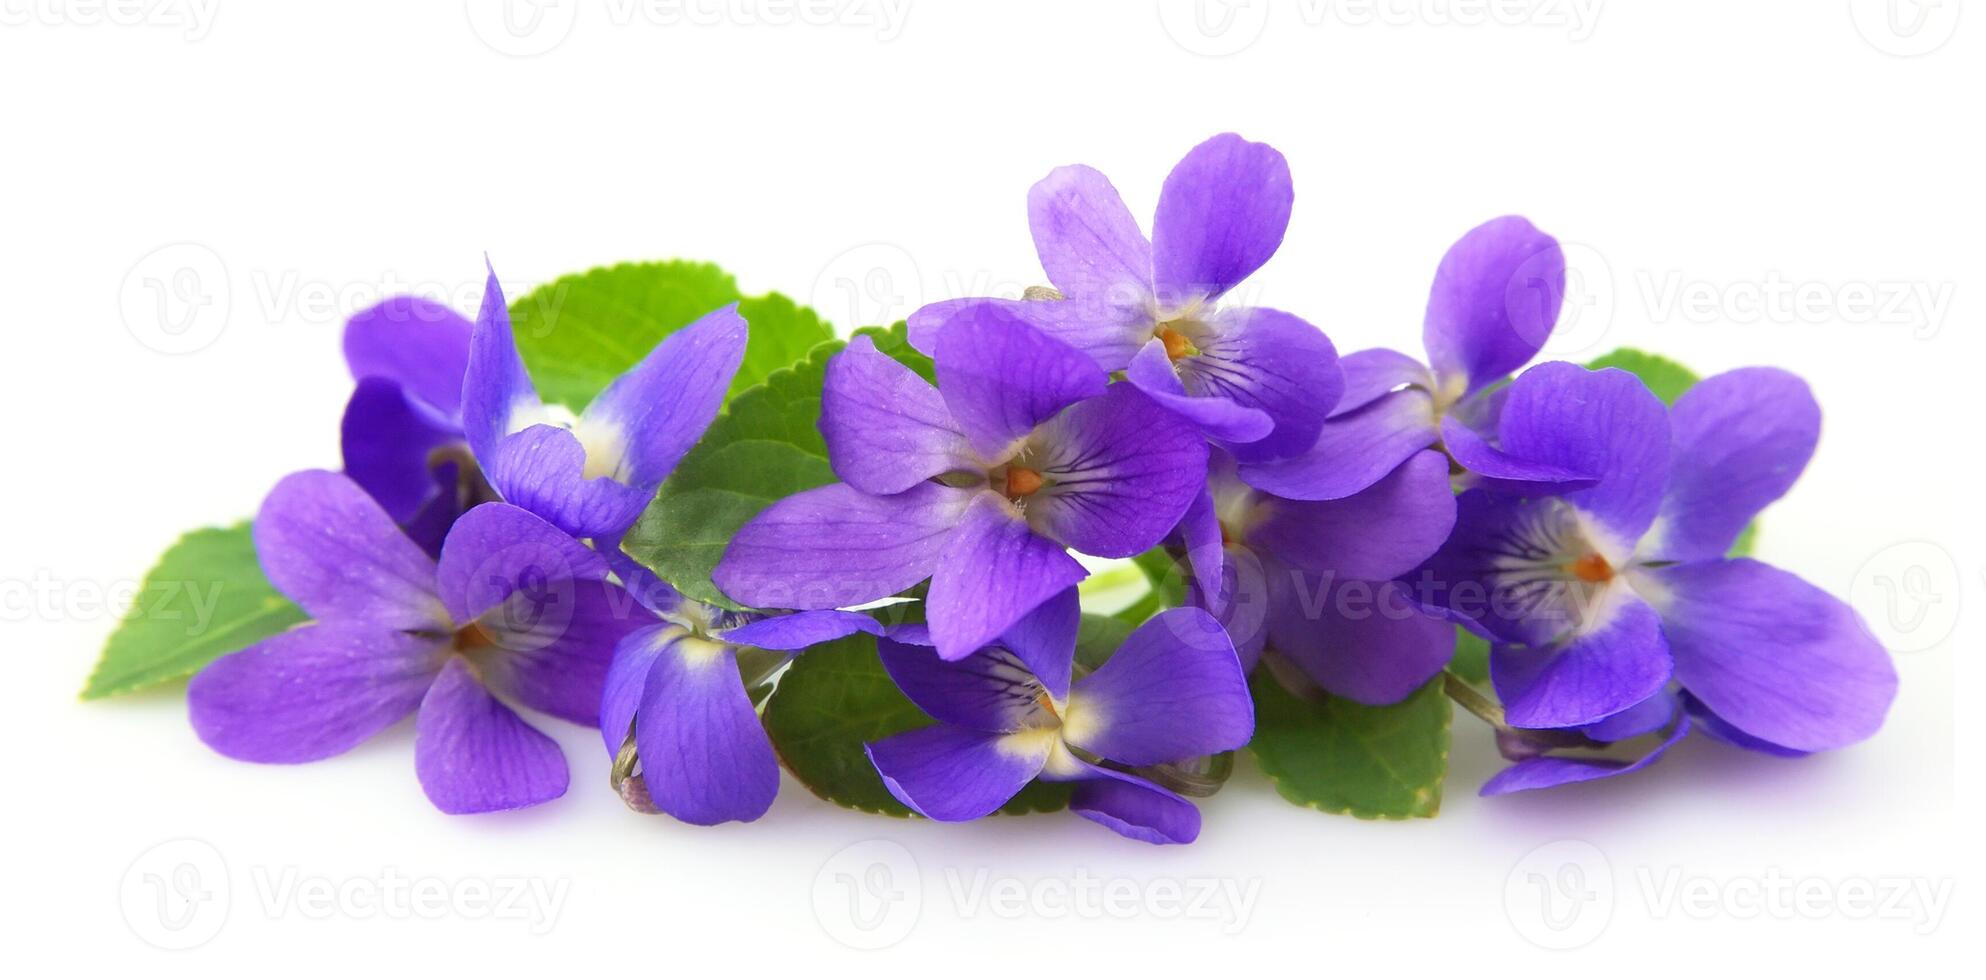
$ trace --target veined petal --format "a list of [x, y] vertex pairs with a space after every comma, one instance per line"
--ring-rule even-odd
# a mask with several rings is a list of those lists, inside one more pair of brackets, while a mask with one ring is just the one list
[[1493, 646], [1491, 660], [1491, 677], [1510, 725], [1525, 728], [1563, 728], [1591, 724], [1639, 703], [1663, 687], [1674, 669], [1669, 646], [1655, 611], [1636, 597], [1621, 597], [1596, 625], [1552, 647]]
[[1078, 403], [1043, 426], [1032, 444], [1039, 454], [1026, 460], [1046, 479], [1043, 489], [1026, 500], [1026, 519], [1042, 534], [1083, 553], [1103, 557], [1132, 557], [1158, 544], [1175, 527], [1205, 483], [1208, 457], [1207, 445], [1189, 425], [1129, 384], [1112, 384], [1103, 396]]
[[1239, 473], [1244, 482], [1266, 492], [1292, 500], [1332, 500], [1350, 496], [1373, 485], [1415, 454], [1435, 444], [1438, 435], [1431, 396], [1419, 389], [1405, 389], [1384, 396], [1356, 412], [1326, 420], [1311, 448], [1287, 458], [1242, 464]]
[[1440, 425], [1443, 447], [1454, 461], [1474, 477], [1473, 485], [1504, 491], [1537, 495], [1562, 493], [1593, 486], [1597, 481], [1596, 474], [1581, 472], [1558, 466], [1517, 458], [1492, 445], [1474, 430], [1450, 414], [1442, 419]]
[[1654, 763], [1671, 747], [1688, 735], [1692, 727], [1688, 716], [1680, 716], [1669, 734], [1646, 754], [1629, 761], [1546, 755], [1518, 762], [1492, 777], [1479, 792], [1482, 796], [1495, 796], [1611, 777], [1638, 771]]
[[607, 476], [588, 477], [588, 450], [572, 430], [553, 425], [535, 424], [501, 439], [491, 456], [483, 456], [490, 482], [505, 500], [538, 515], [569, 534], [579, 537], [618, 538], [633, 524], [652, 497], [654, 489], [631, 486]]
[[1337, 362], [1344, 376], [1344, 392], [1330, 411], [1331, 418], [1347, 414], [1403, 387], [1414, 385], [1431, 392], [1435, 386], [1430, 370], [1407, 354], [1384, 348], [1373, 348], [1342, 355]]
[[927, 601], [931, 636], [940, 656], [952, 660], [963, 658], [996, 639], [1033, 609], [1086, 576], [1085, 570], [1057, 543], [1035, 533], [1002, 498], [986, 491], [976, 494], [937, 559]]
[[1196, 397], [1188, 393], [1162, 341], [1153, 339], [1135, 356], [1126, 372], [1126, 379], [1155, 401], [1191, 424], [1209, 439], [1230, 446], [1258, 441], [1268, 436], [1275, 428], [1275, 421], [1265, 410], [1242, 404], [1227, 396], [1218, 394]]
[[435, 564], [359, 486], [343, 475], [312, 469], [287, 476], [266, 496], [252, 529], [258, 559], [271, 584], [319, 620], [346, 621], [393, 629], [418, 630], [446, 628], [446, 614], [435, 594]]
[[1201, 815], [1192, 802], [1147, 780], [1122, 772], [1084, 764], [1090, 775], [1076, 784], [1070, 805], [1071, 810], [1126, 837], [1152, 844], [1186, 844], [1196, 840], [1201, 827]]
[[854, 488], [871, 494], [894, 494], [949, 471], [974, 467], [976, 458], [937, 390], [909, 368], [877, 350], [867, 336], [858, 336], [828, 362], [819, 423], [835, 474]]
[[616, 645], [603, 687], [599, 709], [600, 729], [609, 758], [616, 757], [629, 734], [645, 689], [651, 668], [657, 657], [685, 632], [683, 628], [670, 623], [656, 622], [624, 635]]
[[1060, 300], [1015, 300], [988, 298], [966, 298], [940, 301], [920, 308], [908, 317], [908, 338], [914, 347], [928, 354], [935, 354], [938, 329], [968, 306], [987, 304], [1084, 353], [1100, 368], [1108, 372], [1124, 369], [1143, 343], [1151, 338], [1154, 325], [1146, 305], [1123, 305], [1112, 295], [1071, 296]]
[[1067, 296], [1117, 296], [1128, 302], [1150, 294], [1152, 249], [1117, 191], [1103, 174], [1088, 166], [1074, 165], [1056, 168], [1029, 190], [1028, 201], [1030, 226], [1039, 258], [1050, 281]]
[[1106, 374], [1081, 352], [1037, 330], [1000, 307], [982, 303], [960, 308], [939, 330], [935, 358], [940, 392], [953, 418], [979, 454], [993, 460], [1005, 459], [1034, 429], [1070, 405], [1103, 392], [1107, 381]]
[[461, 430], [414, 402], [399, 383], [379, 376], [360, 379], [341, 420], [341, 446], [345, 473], [375, 499], [397, 523], [406, 524], [435, 496], [437, 487], [429, 456], [437, 449], [464, 440]]
[[986, 732], [1018, 732], [1031, 720], [1041, 720], [1048, 691], [1028, 665], [1003, 646], [988, 646], [960, 660], [942, 660], [933, 648], [884, 638], [877, 642], [881, 662], [900, 690], [921, 710], [940, 722]]
[[187, 692], [190, 723], [203, 742], [227, 757], [253, 762], [298, 763], [327, 758], [348, 750], [417, 710], [446, 653], [443, 642], [384, 627], [315, 623], [295, 628], [213, 662], [190, 681]]
[[1230, 447], [1242, 461], [1280, 458], [1302, 452], [1316, 441], [1321, 425], [1344, 390], [1344, 381], [1334, 346], [1322, 332], [1295, 315], [1260, 307], [1221, 310], [1207, 320], [1208, 331], [1195, 340], [1198, 352], [1179, 359], [1176, 366], [1187, 394], [1200, 399], [1224, 398], [1239, 406], [1260, 410], [1273, 421], [1273, 430], [1265, 437]]
[[1562, 499], [1604, 524], [1617, 538], [1630, 543], [1638, 540], [1655, 519], [1669, 471], [1669, 427], [1666, 407], [1633, 375], [1615, 368], [1593, 371], [1565, 362], [1550, 362], [1530, 369], [1511, 383], [1499, 420], [1500, 450], [1511, 457], [1594, 477], [1596, 482], [1588, 488], [1561, 494]]
[[347, 322], [343, 337], [344, 355], [354, 379], [361, 382], [374, 378], [394, 383], [446, 419], [459, 419], [464, 375], [468, 364], [473, 326], [470, 321], [441, 304], [419, 296], [393, 296], [353, 315]]
[[1081, 622], [1080, 596], [1076, 588], [1071, 586], [1032, 609], [1002, 634], [999, 644], [1014, 653], [1058, 703], [1066, 699], [1070, 686], [1075, 649]]
[[1062, 733], [1069, 743], [1108, 760], [1134, 766], [1152, 765], [1239, 748], [1248, 742], [1254, 730], [1253, 706], [1234, 646], [1218, 622], [1204, 610], [1184, 607], [1162, 611], [1132, 632], [1120, 647], [1099, 669], [1076, 682], [1071, 690]]
[[729, 646], [686, 636], [669, 643], [653, 660], [634, 725], [643, 778], [655, 805], [681, 821], [701, 825], [754, 820], [766, 812], [776, 796], [780, 776], [774, 752], [742, 680], [733, 654]]
[[542, 404], [517, 350], [503, 293], [492, 267], [489, 273], [481, 308], [472, 333], [469, 360], [463, 376], [461, 400], [464, 430], [476, 458], [487, 468], [496, 455], [499, 441], [519, 427], [512, 424], [522, 410], [528, 418]]
[[481, 686], [463, 658], [450, 658], [421, 703], [416, 729], [416, 768], [423, 790], [438, 809], [451, 814], [479, 813], [530, 806], [563, 796], [570, 778], [559, 744], [530, 726]]
[[1007, 802], [1044, 768], [1053, 740], [1028, 733], [1012, 734], [992, 733], [942, 723], [898, 734], [867, 744], [866, 753], [892, 795], [912, 810], [931, 819], [947, 822], [965, 821], [987, 816]]
[[1820, 433], [1821, 411], [1804, 381], [1784, 370], [1760, 367], [1735, 370], [1704, 379], [1679, 396], [1671, 412], [1672, 464], [1657, 523], [1640, 551], [1649, 560], [1690, 561], [1722, 557], [1754, 516], [1789, 490], [1811, 458]]
[[1543, 346], [1558, 318], [1565, 291], [1565, 261], [1558, 242], [1519, 216], [1506, 216], [1491, 220], [1467, 233], [1450, 248], [1439, 265], [1430, 294], [1423, 336], [1432, 366], [1444, 384], [1475, 391], [1527, 364]]
[[615, 649], [624, 637], [657, 621], [618, 585], [598, 580], [569, 580], [545, 584], [542, 594], [529, 584], [477, 621], [493, 644], [482, 659], [483, 677], [490, 688], [523, 705], [589, 727], [598, 725], [602, 693]]
[[926, 482], [894, 496], [872, 496], [841, 483], [809, 490], [774, 503], [738, 530], [713, 574], [713, 582], [733, 600], [762, 609], [832, 609], [867, 603], [906, 590], [933, 574], [943, 548], [977, 493]]
[[1441, 670], [1453, 656], [1455, 628], [1444, 618], [1431, 614], [1412, 601], [1405, 587], [1398, 582], [1335, 578], [1305, 573], [1271, 579], [1272, 592], [1268, 618], [1270, 644], [1326, 691], [1366, 704], [1392, 704], [1406, 698]]
[[709, 313], [661, 340], [641, 362], [619, 377], [587, 405], [580, 426], [611, 428], [617, 435], [618, 458], [611, 463], [589, 461], [622, 483], [651, 492], [665, 480], [685, 452], [701, 437], [714, 418], [742, 360], [749, 328], [733, 303]]
[[574, 580], [597, 580], [606, 578], [609, 566], [600, 555], [529, 511], [511, 504], [496, 502], [475, 506], [455, 523], [444, 543], [436, 577], [440, 596], [455, 624], [468, 624], [520, 591], [533, 591], [548, 595], [561, 584]]
[[1420, 451], [1371, 487], [1343, 499], [1324, 501], [1298, 501], [1270, 498], [1259, 505], [1264, 517], [1247, 535], [1250, 545], [1307, 571], [1331, 573], [1342, 578], [1388, 579], [1413, 569], [1440, 549], [1455, 524], [1456, 502], [1450, 486], [1447, 459], [1435, 451]]
[[1153, 225], [1152, 280], [1160, 300], [1172, 305], [1218, 296], [1246, 278], [1274, 255], [1288, 226], [1293, 199], [1291, 172], [1282, 154], [1266, 144], [1250, 142], [1231, 132], [1213, 137], [1190, 150], [1165, 179]]

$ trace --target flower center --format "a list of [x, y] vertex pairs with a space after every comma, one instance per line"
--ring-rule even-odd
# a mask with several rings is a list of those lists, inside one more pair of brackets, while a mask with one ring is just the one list
[[495, 646], [499, 643], [495, 636], [478, 623], [473, 622], [456, 630], [453, 639], [453, 645], [456, 650], [465, 653]]
[[1026, 467], [1010, 466], [1005, 473], [1005, 494], [1012, 498], [1023, 498], [1038, 492], [1045, 483], [1043, 476], [1037, 471]]
[[1176, 362], [1184, 358], [1198, 354], [1198, 350], [1189, 337], [1169, 325], [1161, 324], [1154, 335], [1162, 342], [1169, 360]]
[[1605, 557], [1597, 553], [1590, 553], [1580, 557], [1565, 565], [1565, 570], [1582, 582], [1597, 584], [1611, 581], [1616, 573]]

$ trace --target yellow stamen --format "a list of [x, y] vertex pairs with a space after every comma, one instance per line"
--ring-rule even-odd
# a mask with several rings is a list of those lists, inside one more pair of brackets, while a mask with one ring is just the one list
[[1163, 342], [1169, 360], [1175, 361], [1198, 353], [1191, 340], [1181, 333], [1169, 327], [1161, 326], [1156, 333], [1156, 337]]
[[1596, 553], [1583, 556], [1568, 564], [1565, 569], [1581, 581], [1597, 584], [1609, 581], [1614, 577], [1615, 571], [1603, 556]]
[[1021, 498], [1034, 494], [1042, 488], [1044, 480], [1039, 472], [1023, 467], [1008, 467], [1006, 474], [1006, 493], [1011, 498]]

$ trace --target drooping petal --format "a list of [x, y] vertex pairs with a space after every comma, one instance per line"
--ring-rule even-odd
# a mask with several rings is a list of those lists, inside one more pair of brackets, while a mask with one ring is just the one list
[[1326, 420], [1310, 449], [1283, 459], [1245, 463], [1239, 473], [1247, 484], [1269, 493], [1292, 500], [1329, 500], [1347, 497], [1373, 485], [1413, 455], [1435, 444], [1438, 436], [1431, 397], [1421, 389], [1406, 389], [1384, 396], [1356, 412]]
[[1347, 414], [1405, 386], [1417, 386], [1427, 390], [1433, 390], [1434, 382], [1429, 369], [1407, 354], [1384, 348], [1372, 348], [1343, 355], [1337, 361], [1344, 376], [1344, 391], [1331, 410], [1331, 418]]
[[1499, 448], [1508, 456], [1596, 478], [1593, 486], [1561, 494], [1562, 499], [1603, 523], [1616, 537], [1632, 545], [1655, 519], [1669, 471], [1669, 428], [1666, 407], [1636, 376], [1615, 368], [1593, 371], [1565, 362], [1549, 362], [1530, 369], [1511, 383], [1499, 422]]
[[1336, 578], [1303, 573], [1274, 580], [1268, 620], [1270, 644], [1326, 691], [1364, 704], [1394, 704], [1416, 691], [1448, 663], [1455, 647], [1454, 628], [1446, 619], [1427, 612], [1411, 600], [1405, 586], [1397, 582]]
[[1597, 482], [1595, 475], [1515, 457], [1492, 445], [1473, 429], [1452, 415], [1443, 417], [1440, 424], [1443, 446], [1449, 456], [1471, 475], [1470, 485], [1503, 491], [1536, 495], [1565, 493], [1592, 486]]
[[940, 656], [953, 661], [971, 654], [1003, 634], [1023, 616], [1087, 575], [1082, 566], [1066, 553], [1063, 546], [1034, 532], [1003, 499], [990, 493], [976, 494], [937, 559], [927, 601], [931, 635]]
[[1638, 771], [1654, 763], [1671, 747], [1688, 735], [1691, 729], [1689, 717], [1678, 717], [1671, 733], [1645, 754], [1629, 761], [1545, 755], [1516, 763], [1491, 778], [1478, 793], [1486, 797], [1612, 777]]
[[1124, 307], [1107, 295], [1068, 297], [1061, 300], [1015, 300], [984, 298], [965, 298], [941, 301], [920, 308], [908, 317], [908, 339], [915, 348], [928, 354], [935, 354], [938, 329], [967, 306], [986, 304], [1003, 311], [1056, 339], [1082, 352], [1105, 371], [1122, 370], [1141, 346], [1152, 337], [1154, 327], [1148, 310], [1143, 307]]
[[858, 336], [828, 362], [819, 422], [834, 472], [846, 483], [868, 494], [894, 494], [949, 471], [973, 467], [976, 458], [937, 390], [908, 367], [877, 350], [867, 336]]
[[1152, 249], [1116, 189], [1102, 173], [1085, 165], [1059, 166], [1031, 188], [1028, 197], [1029, 222], [1037, 253], [1051, 283], [1069, 297], [1113, 297], [1121, 305], [1132, 305], [1150, 296]]
[[1388, 579], [1411, 570], [1431, 556], [1446, 541], [1456, 521], [1455, 495], [1450, 488], [1447, 459], [1439, 452], [1421, 451], [1369, 488], [1346, 498], [1324, 501], [1269, 500], [1262, 504], [1263, 521], [1247, 533], [1249, 544], [1301, 569], [1355, 579]]
[[1189, 425], [1132, 386], [1114, 383], [1101, 397], [1078, 403], [1043, 426], [1034, 443], [1038, 454], [1026, 460], [1045, 478], [1044, 488], [1026, 500], [1028, 522], [1042, 534], [1083, 553], [1100, 557], [1132, 557], [1158, 544], [1175, 527], [1205, 482], [1208, 456], [1207, 444]]
[[287, 476], [265, 498], [252, 529], [260, 566], [273, 586], [304, 608], [314, 619], [368, 624], [389, 629], [423, 630], [446, 627], [445, 611], [435, 595], [435, 563], [396, 526], [392, 518], [356, 484], [341, 474], [312, 469]]
[[1581, 733], [1593, 741], [1606, 743], [1624, 740], [1659, 730], [1673, 721], [1681, 706], [1678, 695], [1665, 687], [1641, 702], [1582, 728]]
[[1130, 774], [1089, 765], [1092, 775], [1076, 784], [1070, 803], [1071, 810], [1126, 837], [1152, 844], [1186, 844], [1196, 840], [1201, 827], [1201, 815], [1192, 802], [1152, 782]]
[[1251, 142], [1227, 132], [1197, 145], [1175, 166], [1164, 182], [1153, 225], [1152, 280], [1162, 302], [1175, 306], [1219, 296], [1246, 278], [1274, 255], [1288, 226], [1293, 199], [1291, 172], [1282, 154], [1266, 144]]
[[1265, 412], [1275, 426], [1267, 436], [1230, 447], [1242, 461], [1280, 458], [1299, 453], [1314, 444], [1324, 421], [1345, 385], [1334, 346], [1322, 332], [1298, 317], [1276, 310], [1257, 307], [1223, 309], [1208, 319], [1209, 331], [1195, 341], [1198, 353], [1181, 358], [1176, 366], [1186, 393], [1197, 399], [1226, 399], [1236, 405]]
[[729, 646], [685, 636], [668, 645], [653, 660], [634, 723], [643, 779], [656, 806], [683, 822], [702, 825], [755, 820], [769, 809], [779, 788], [778, 766], [774, 752], [743, 682], [734, 656]]
[[932, 819], [950, 823], [986, 817], [1008, 801], [1041, 771], [1051, 746], [1051, 740], [1026, 733], [1015, 735], [992, 733], [943, 723], [898, 734], [867, 744], [866, 753], [892, 795], [913, 811]]
[[895, 684], [918, 708], [940, 722], [986, 732], [1015, 732], [1044, 711], [1041, 701], [1047, 690], [1026, 663], [1003, 646], [990, 646], [956, 661], [943, 660], [932, 647], [885, 638], [878, 641], [879, 658]]
[[760, 619], [720, 633], [717, 637], [728, 644], [783, 651], [802, 650], [813, 645], [843, 638], [861, 632], [881, 636], [883, 629], [874, 618], [864, 613], [829, 609], [805, 611]]
[[652, 497], [654, 488], [631, 486], [606, 475], [589, 476], [588, 450], [572, 430], [553, 425], [535, 424], [501, 439], [491, 456], [483, 456], [490, 481], [505, 500], [542, 517], [569, 534], [580, 537], [618, 538], [631, 526]]
[[1820, 432], [1821, 412], [1807, 385], [1798, 377], [1781, 369], [1760, 367], [1735, 370], [1702, 380], [1679, 396], [1671, 412], [1673, 454], [1670, 474], [1658, 521], [1641, 557], [1651, 560], [1690, 561], [1722, 557], [1757, 512], [1789, 491], [1813, 454]]
[[670, 623], [654, 623], [623, 636], [617, 645], [603, 687], [599, 709], [600, 729], [609, 758], [617, 756], [631, 729], [646, 686], [650, 670], [657, 657], [685, 632], [683, 628]]
[[1424, 324], [1423, 338], [1432, 366], [1444, 385], [1475, 391], [1525, 365], [1539, 352], [1557, 321], [1565, 290], [1565, 261], [1558, 242], [1521, 217], [1505, 215], [1470, 230], [1447, 251], [1436, 272]]
[[962, 307], [939, 329], [935, 359], [940, 392], [951, 415], [977, 452], [991, 460], [1003, 460], [1038, 426], [1075, 402], [1103, 393], [1108, 378], [1088, 356], [1034, 328], [1001, 307], [983, 303]]
[[776, 502], [749, 521], [735, 535], [713, 573], [713, 581], [729, 598], [750, 606], [772, 609], [834, 609], [874, 601], [907, 589], [931, 575], [941, 551], [976, 493], [926, 482], [895, 496], [870, 496], [841, 483], [809, 490]]
[[701, 437], [715, 416], [743, 358], [749, 327], [733, 303], [709, 313], [663, 339], [640, 362], [619, 377], [587, 405], [580, 426], [616, 432], [617, 460], [588, 462], [623, 483], [652, 492], [667, 477], [685, 452]]
[[1162, 341], [1153, 338], [1134, 357], [1126, 372], [1126, 379], [1155, 401], [1186, 420], [1209, 439], [1228, 446], [1255, 442], [1268, 436], [1275, 428], [1275, 419], [1262, 409], [1241, 403], [1222, 394], [1199, 397], [1189, 394]]
[[472, 333], [469, 361], [463, 376], [461, 401], [464, 430], [476, 458], [487, 468], [496, 455], [498, 443], [519, 426], [512, 423], [521, 413], [530, 414], [541, 404], [535, 388], [518, 353], [503, 292], [492, 267], [488, 275], [482, 305]]
[[435, 807], [449, 814], [481, 813], [529, 806], [563, 796], [570, 781], [566, 761], [557, 743], [525, 722], [515, 712], [492, 696], [479, 682], [463, 658], [450, 658], [421, 703], [416, 729], [416, 771], [424, 791]]
[[1792, 574], [1750, 559], [1694, 562], [1640, 572], [1636, 584], [1659, 611], [1675, 657], [1677, 681], [1719, 717], [1752, 737], [1793, 750], [1816, 751], [1838, 748], [1864, 739], [1877, 732], [1895, 695], [1897, 676], [1889, 657], [1851, 607]]
[[301, 626], [214, 661], [190, 681], [187, 692], [190, 723], [203, 742], [227, 757], [253, 762], [298, 763], [327, 758], [348, 750], [418, 709], [446, 651], [443, 642], [384, 627], [317, 623]]
[[1247, 743], [1254, 730], [1253, 704], [1233, 645], [1219, 623], [1204, 610], [1182, 607], [1161, 612], [1136, 629], [1099, 669], [1074, 683], [1062, 733], [1070, 744], [1109, 760], [1133, 766], [1152, 765], [1235, 749]]
[[435, 496], [437, 487], [429, 456], [437, 449], [463, 440], [461, 430], [414, 402], [397, 382], [378, 377], [361, 378], [341, 419], [341, 446], [345, 473], [375, 499], [397, 523], [406, 524]]
[[529, 584], [477, 621], [490, 643], [482, 665], [484, 680], [493, 690], [528, 707], [589, 727], [598, 725], [603, 690], [614, 652], [623, 638], [657, 621], [617, 585], [604, 581], [570, 580], [548, 583], [541, 592]]
[[354, 379], [363, 382], [370, 377], [392, 382], [447, 420], [459, 417], [464, 375], [468, 364], [473, 326], [468, 320], [442, 304], [419, 296], [393, 296], [353, 315], [346, 323], [342, 349]]
[[445, 541], [436, 574], [439, 594], [455, 624], [467, 624], [522, 590], [549, 597], [573, 580], [604, 580], [609, 568], [602, 556], [528, 510], [507, 503], [495, 502], [477, 506], [457, 520]]
[[1549, 647], [1493, 646], [1491, 660], [1491, 677], [1510, 724], [1522, 728], [1563, 728], [1590, 724], [1637, 704], [1661, 689], [1671, 676], [1673, 664], [1658, 616], [1647, 604], [1629, 595], [1616, 598], [1612, 610], [1598, 614], [1601, 622], [1564, 643]]

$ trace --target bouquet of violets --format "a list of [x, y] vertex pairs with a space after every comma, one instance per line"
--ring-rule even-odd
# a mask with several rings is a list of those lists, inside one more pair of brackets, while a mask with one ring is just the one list
[[[416, 776], [432, 805], [456, 815], [544, 804], [568, 791], [570, 765], [540, 716], [599, 729], [604, 780], [633, 809], [704, 825], [765, 815], [787, 770], [817, 795], [848, 808], [946, 821], [1067, 809], [1137, 841], [1184, 844], [1201, 830], [1194, 798], [1218, 791], [1243, 749], [1291, 802], [1363, 817], [1424, 817], [1440, 807], [1454, 704], [1484, 720], [1509, 765], [1480, 787], [1485, 796], [1562, 786], [1641, 770], [1692, 731], [1742, 749], [1788, 757], [1847, 746], [1876, 732], [1896, 692], [1891, 660], [1848, 606], [1793, 574], [1747, 557], [1756, 515], [1790, 488], [1817, 446], [1820, 409], [1800, 378], [1765, 366], [1698, 379], [1672, 361], [1624, 349], [1591, 364], [1531, 363], [1557, 322], [1566, 275], [1559, 243], [1521, 217], [1498, 217], [1463, 234], [1436, 266], [1421, 337], [1425, 358], [1383, 348], [1344, 354], [1299, 315], [1235, 302], [1236, 287], [1274, 255], [1292, 215], [1291, 169], [1274, 148], [1225, 133], [1194, 147], [1166, 177], [1148, 236], [1104, 174], [1080, 165], [1055, 169], [1028, 192], [1027, 218], [1048, 282], [1017, 299], [955, 298], [842, 339], [810, 311], [776, 294], [748, 298], [714, 265], [634, 263], [563, 278], [509, 302], [493, 270], [474, 321], [421, 297], [392, 298], [351, 318], [343, 346], [357, 385], [342, 419], [343, 471], [309, 470], [279, 480], [250, 524], [192, 532], [163, 557], [83, 692], [98, 698], [186, 676], [192, 731], [220, 754], [255, 763], [300, 763], [337, 755], [412, 717]], [[186, 630], [187, 582], [217, 585], [205, 629]]]

